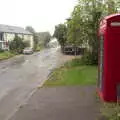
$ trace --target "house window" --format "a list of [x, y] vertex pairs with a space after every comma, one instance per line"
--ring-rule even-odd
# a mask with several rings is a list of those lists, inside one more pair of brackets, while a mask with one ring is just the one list
[[0, 33], [0, 41], [3, 41], [3, 35], [4, 34]]

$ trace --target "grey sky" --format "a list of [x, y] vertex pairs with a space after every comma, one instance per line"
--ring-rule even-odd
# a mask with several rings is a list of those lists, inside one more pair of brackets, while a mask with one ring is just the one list
[[0, 12], [0, 24], [5, 24], [18, 26], [25, 27], [26, 25], [30, 25], [34, 27], [36, 31], [48, 31], [53, 32], [55, 24], [63, 23], [66, 18], [70, 16], [71, 12], [72, 12], [77, 0], [1, 0]]

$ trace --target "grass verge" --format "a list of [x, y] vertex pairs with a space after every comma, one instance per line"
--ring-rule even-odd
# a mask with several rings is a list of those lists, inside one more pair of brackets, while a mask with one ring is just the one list
[[115, 103], [101, 103], [101, 110], [100, 108], [101, 113], [105, 120], [120, 120], [120, 103], [119, 105]]
[[92, 85], [96, 84], [97, 72], [97, 66], [89, 66], [83, 65], [81, 64], [79, 59], [75, 59], [67, 63], [63, 66], [59, 68], [54, 70], [51, 74], [49, 78], [45, 83], [44, 86], [60, 86], [75, 85]]
[[15, 56], [15, 54], [8, 51], [4, 51], [6, 52], [0, 52], [0, 60], [2, 60], [10, 58], [14, 56]]
[[[82, 65], [81, 61], [79, 59], [75, 59], [71, 61], [66, 63], [65, 65], [59, 68], [54, 70], [50, 75], [49, 79], [47, 80], [43, 86], [44, 87], [50, 87], [59, 86], [76, 85], [94, 85], [96, 84], [97, 72], [97, 66], [90, 66]], [[100, 105], [100, 110], [101, 114], [100, 116], [100, 120], [120, 120], [120, 103], [119, 106], [115, 103], [104, 103], [100, 102], [99, 98], [97, 96], [98, 101]]]

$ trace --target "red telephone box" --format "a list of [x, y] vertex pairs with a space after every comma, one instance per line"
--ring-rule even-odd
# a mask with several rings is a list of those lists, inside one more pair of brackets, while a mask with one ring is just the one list
[[120, 100], [120, 14], [114, 14], [109, 16], [108, 16], [103, 19], [100, 23], [99, 34], [98, 33], [99, 39], [99, 74], [98, 81], [99, 79], [98, 86], [98, 92], [101, 98], [105, 101], [112, 102], [116, 102], [119, 98]]

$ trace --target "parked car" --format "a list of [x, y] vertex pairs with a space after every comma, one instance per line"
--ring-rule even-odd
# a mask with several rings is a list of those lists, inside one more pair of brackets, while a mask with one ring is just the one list
[[76, 55], [74, 54], [79, 55], [80, 55], [84, 54], [85, 48], [79, 47], [81, 46], [76, 46], [76, 47], [72, 45], [66, 45], [65, 47], [64, 45], [63, 53], [65, 54]]
[[28, 47], [23, 50], [23, 54], [33, 54], [33, 49], [29, 47]]

